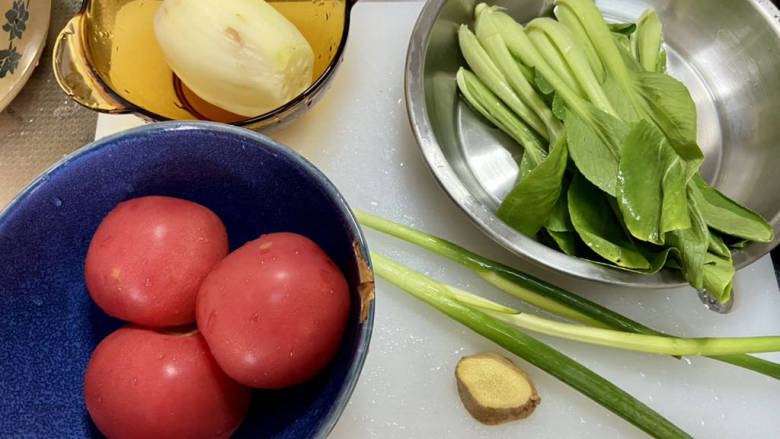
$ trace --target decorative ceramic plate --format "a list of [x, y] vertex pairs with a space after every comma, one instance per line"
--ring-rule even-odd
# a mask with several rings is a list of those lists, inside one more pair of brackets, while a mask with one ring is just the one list
[[0, 0], [0, 55], [0, 111], [4, 109], [19, 92], [29, 78], [33, 70], [37, 65], [45, 44], [49, 25], [51, 9], [51, 0]]

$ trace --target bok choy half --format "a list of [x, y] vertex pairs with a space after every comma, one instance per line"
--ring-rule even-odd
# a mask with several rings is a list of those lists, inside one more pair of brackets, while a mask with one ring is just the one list
[[693, 288], [707, 292], [722, 304], [730, 299], [734, 270], [730, 250], [748, 241], [769, 242], [775, 237], [772, 229], [762, 217], [733, 201], [707, 184], [697, 171], [705, 158], [697, 143], [696, 107], [685, 85], [667, 74], [661, 23], [652, 8], [644, 12], [635, 23], [608, 24], [591, 0], [556, 0], [555, 18], [540, 17], [523, 26], [498, 8], [477, 4], [473, 30], [462, 24], [457, 36], [465, 64], [457, 73], [456, 82], [463, 98], [481, 115], [524, 147], [515, 186], [501, 203], [496, 216], [520, 232], [554, 246], [568, 254], [624, 270], [649, 274], [664, 268], [679, 270]]

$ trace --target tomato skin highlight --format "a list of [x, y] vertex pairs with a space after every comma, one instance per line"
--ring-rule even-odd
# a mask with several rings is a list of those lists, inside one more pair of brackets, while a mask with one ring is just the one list
[[129, 325], [112, 333], [101, 342], [93, 353], [85, 373], [84, 382], [84, 393], [87, 409], [96, 426], [103, 434], [112, 439], [227, 438], [237, 429], [246, 414], [252, 390], [237, 383], [224, 374], [211, 355], [203, 336], [193, 327], [188, 328], [190, 333], [173, 335], [168, 331]]
[[304, 236], [292, 233], [271, 233], [249, 242], [233, 252], [215, 266], [204, 281], [198, 294], [196, 305], [197, 322], [216, 360], [225, 372], [238, 382], [255, 388], [274, 389], [287, 387], [310, 379], [327, 365], [338, 350], [345, 329], [350, 308], [349, 286], [339, 268], [317, 244]]
[[211, 210], [196, 203], [171, 197], [148, 196], [132, 199], [118, 204], [102, 221], [95, 233], [89, 247], [85, 263], [85, 278], [88, 291], [98, 306], [111, 316], [127, 321], [153, 327], [177, 326], [193, 323], [195, 299], [200, 284], [213, 266], [228, 253], [228, 241], [225, 226]]

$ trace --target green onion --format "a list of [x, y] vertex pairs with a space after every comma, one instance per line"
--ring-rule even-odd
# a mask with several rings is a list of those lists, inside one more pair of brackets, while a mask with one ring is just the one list
[[449, 288], [374, 252], [370, 252], [375, 273], [388, 281], [511, 352], [552, 375], [654, 437], [661, 438], [686, 438], [690, 436], [659, 414], [615, 385], [574, 360], [547, 345], [474, 307], [464, 304], [456, 299]]
[[720, 355], [739, 354], [750, 352], [773, 352], [780, 351], [780, 336], [725, 338], [681, 338], [631, 333], [609, 329], [597, 328], [555, 321], [515, 310], [476, 295], [442, 283], [442, 288], [447, 288], [457, 300], [465, 304], [479, 308], [497, 319], [518, 327], [556, 337], [598, 345], [639, 352], [680, 356]]
[[[468, 268], [496, 287], [531, 304], [563, 317], [593, 326], [641, 334], [658, 335], [665, 335], [573, 293], [469, 251], [453, 243], [380, 217], [356, 210], [354, 212], [359, 222], [363, 225], [411, 243], [443, 256]], [[715, 356], [711, 358], [748, 369], [780, 380], [780, 364], [743, 354]]]

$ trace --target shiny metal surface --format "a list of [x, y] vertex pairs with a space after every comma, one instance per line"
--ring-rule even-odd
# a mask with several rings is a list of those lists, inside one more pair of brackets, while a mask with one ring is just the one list
[[[699, 126], [699, 143], [707, 158], [700, 171], [705, 179], [727, 195], [761, 214], [769, 220], [775, 232], [775, 241], [767, 244], [752, 243], [733, 255], [737, 269], [746, 266], [771, 250], [780, 240], [780, 119], [780, 12], [769, 0], [716, 1], [672, 0], [596, 0], [597, 4], [609, 21], [634, 21], [648, 5], [654, 7], [664, 27], [669, 73], [687, 85], [697, 106]], [[511, 229], [494, 215], [500, 201], [512, 187], [517, 175], [517, 166], [512, 156], [521, 152], [521, 148], [475, 113], [458, 98], [454, 77], [457, 68], [464, 63], [457, 47], [456, 30], [461, 23], [473, 24], [472, 12], [477, 0], [430, 0], [421, 12], [410, 41], [407, 56], [405, 91], [410, 122], [428, 165], [445, 190], [483, 232], [524, 259], [578, 277], [627, 286], [656, 287], [680, 286], [682, 279], [677, 273], [665, 270], [653, 276], [638, 275], [592, 264], [549, 248]], [[508, 13], [522, 22], [549, 12], [553, 2], [549, 0], [510, 1], [486, 1], [505, 7]]]

